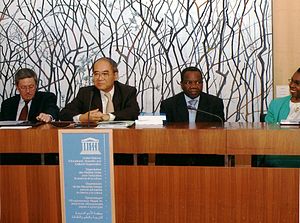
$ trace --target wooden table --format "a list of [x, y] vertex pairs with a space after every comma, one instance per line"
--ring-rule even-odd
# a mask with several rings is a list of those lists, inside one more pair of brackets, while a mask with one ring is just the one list
[[[115, 166], [115, 181], [116, 215], [117, 222], [152, 222], [176, 222], [180, 223], [193, 222], [299, 222], [299, 169], [218, 167], [172, 166]], [[265, 154], [296, 154], [300, 156], [299, 129], [282, 129], [278, 126], [271, 126], [259, 123], [248, 124], [232, 123], [226, 123], [225, 127], [216, 127], [206, 124], [189, 125], [179, 124], [157, 129], [117, 129], [113, 131], [114, 153], [151, 153], [193, 153], [242, 155]], [[59, 178], [59, 167], [55, 165], [0, 165], [1, 207], [1, 215], [0, 222], [61, 222]], [[20, 130], [0, 130], [0, 153], [58, 153], [58, 129], [47, 124], [36, 129]]]

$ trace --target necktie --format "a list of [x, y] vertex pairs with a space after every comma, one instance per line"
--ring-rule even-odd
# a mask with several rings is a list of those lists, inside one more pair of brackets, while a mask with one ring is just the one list
[[197, 102], [197, 100], [193, 99], [188, 101], [190, 107], [191, 107], [195, 109], [196, 109], [196, 106], [195, 106]]
[[114, 106], [111, 98], [111, 94], [109, 93], [105, 93], [105, 97], [107, 98], [106, 113], [110, 113], [114, 112]]
[[28, 118], [28, 105], [29, 101], [25, 101], [25, 104], [21, 111], [20, 115], [18, 120], [27, 120]]
[[[189, 121], [190, 123], [194, 123], [196, 119], [196, 114], [198, 113], [194, 110], [190, 110], [190, 109], [188, 110], [189, 114]], [[193, 99], [191, 100], [189, 100], [188, 103], [191, 108], [196, 109], [197, 109], [196, 106], [197, 100]]]

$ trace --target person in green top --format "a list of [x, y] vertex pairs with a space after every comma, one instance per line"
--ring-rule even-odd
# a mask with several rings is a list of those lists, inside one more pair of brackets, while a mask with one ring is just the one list
[[[273, 99], [270, 104], [267, 114], [265, 118], [265, 122], [270, 123], [278, 123], [282, 120], [293, 120], [300, 119], [300, 67], [293, 75], [289, 81], [289, 86], [290, 94], [289, 96]], [[300, 156], [287, 156], [271, 155], [269, 156], [257, 156], [257, 166], [280, 167], [300, 167]]]
[[265, 121], [269, 123], [274, 123], [279, 122], [284, 119], [292, 120], [296, 119], [300, 119], [300, 67], [294, 74], [290, 80], [289, 79], [289, 83], [290, 95], [285, 97], [273, 99], [270, 104], [269, 107], [267, 114], [265, 118]]

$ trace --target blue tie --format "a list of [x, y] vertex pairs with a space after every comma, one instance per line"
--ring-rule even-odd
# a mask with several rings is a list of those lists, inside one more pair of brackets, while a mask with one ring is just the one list
[[196, 109], [195, 104], [196, 106], [197, 100], [193, 99], [188, 101], [189, 106], [193, 108], [194, 109]]
[[[191, 109], [187, 110], [189, 111], [189, 121], [190, 123], [194, 123], [196, 119], [196, 117], [197, 111], [193, 110], [189, 110]], [[189, 106], [194, 109], [198, 109], [196, 107], [197, 100], [193, 99], [192, 99], [188, 101]]]

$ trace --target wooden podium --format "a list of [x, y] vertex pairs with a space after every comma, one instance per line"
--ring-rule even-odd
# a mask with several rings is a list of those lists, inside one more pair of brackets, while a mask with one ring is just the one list
[[[115, 166], [115, 183], [116, 221], [122, 223], [134, 222], [138, 223], [143, 222], [176, 222], [180, 223], [201, 222], [290, 222], [299, 222], [299, 169], [287, 168], [218, 167], [180, 166]], [[225, 127], [216, 127], [204, 123], [192, 126], [185, 124], [170, 125], [164, 128], [150, 129], [113, 129], [113, 135], [114, 153], [147, 154], [167, 153], [182, 154], [219, 154], [230, 155], [277, 154], [300, 155], [300, 129], [282, 129], [278, 126], [259, 123], [226, 123]], [[61, 216], [59, 170], [58, 165], [0, 165], [1, 207], [1, 215], [0, 222], [61, 222]], [[43, 125], [35, 129], [17, 130], [0, 130], [0, 154], [11, 153], [58, 153], [58, 129], [49, 125]]]

